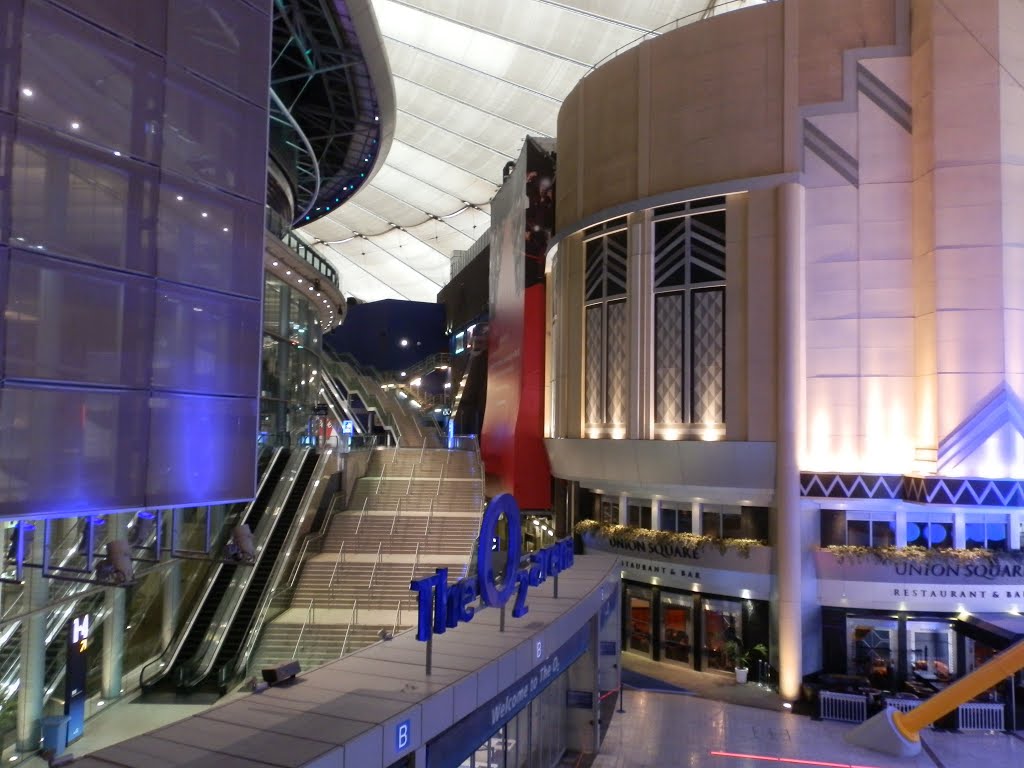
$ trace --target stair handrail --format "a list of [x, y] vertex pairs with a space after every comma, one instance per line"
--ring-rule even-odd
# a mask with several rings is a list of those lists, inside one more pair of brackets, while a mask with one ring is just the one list
[[392, 631], [391, 633], [392, 637], [397, 634], [398, 628], [401, 622], [402, 605], [402, 601], [400, 599], [397, 605], [396, 612], [396, 616]]
[[351, 630], [357, 616], [358, 604], [358, 599], [354, 599], [352, 609], [350, 615], [350, 620], [346, 629], [340, 654], [338, 658], [344, 656], [348, 643]]
[[409, 478], [407, 485], [406, 496], [408, 496], [411, 491], [411, 487], [415, 472], [418, 465], [413, 465], [411, 468]]
[[357, 522], [357, 527], [355, 532], [355, 536], [358, 536], [361, 525], [366, 512], [367, 504], [370, 497], [365, 497], [359, 518]]
[[438, 481], [437, 489], [435, 495], [437, 497], [439, 497], [443, 482], [446, 465], [443, 464], [440, 471]]
[[424, 436], [419, 456], [417, 460], [417, 466], [422, 464], [423, 458], [425, 452], [426, 444], [426, 439]]
[[375, 492], [375, 495], [379, 494], [381, 485], [383, 480], [386, 473], [386, 466], [388, 465], [382, 463], [381, 468], [381, 472]]
[[376, 570], [378, 565], [380, 562], [383, 542], [379, 542], [377, 554], [373, 567], [371, 571], [371, 575], [369, 580], [368, 589], [372, 588]]
[[[193, 609], [171, 641], [158, 656], [148, 663], [140, 670], [139, 687], [143, 689], [151, 686], [160, 680], [173, 668], [184, 645], [221, 571], [227, 565], [222, 561], [214, 563], [206, 577], [201, 595], [191, 603]], [[253, 508], [260, 496], [274, 468], [284, 452], [283, 448], [277, 447], [274, 452], [261, 479], [252, 502], [249, 503], [239, 519], [239, 524], [246, 522]], [[153, 665], [159, 663], [158, 675], [150, 680], [146, 681], [146, 671]], [[268, 511], [274, 498], [273, 495], [267, 504]], [[275, 496], [279, 490], [275, 489]]]
[[417, 542], [415, 552], [414, 559], [410, 575], [410, 581], [415, 580], [416, 572], [418, 565], [420, 554], [420, 542]]
[[345, 541], [343, 540], [339, 548], [335, 564], [332, 571], [328, 586], [328, 607], [333, 606], [334, 582], [339, 566], [343, 560], [344, 553]]
[[400, 497], [396, 502], [396, 507], [395, 512], [389, 534], [389, 536], [394, 536], [395, 528], [397, 522], [400, 516], [401, 512], [401, 506], [402, 498]]
[[427, 521], [424, 532], [424, 537], [426, 537], [429, 531], [429, 528], [432, 521], [432, 518], [434, 507], [435, 498], [430, 499]]
[[301, 627], [292, 656], [292, 659], [298, 659], [298, 652], [302, 639], [307, 624], [315, 624], [314, 615], [315, 617], [314, 610], [315, 598], [311, 598], [308, 605], [305, 619]]

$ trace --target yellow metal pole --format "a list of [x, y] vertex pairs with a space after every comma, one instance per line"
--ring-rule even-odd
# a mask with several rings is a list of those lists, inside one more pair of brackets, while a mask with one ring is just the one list
[[907, 712], [895, 712], [892, 719], [896, 727], [905, 738], [914, 741], [918, 740], [920, 731], [960, 705], [970, 700], [999, 682], [1011, 676], [1024, 667], [1024, 641], [1020, 641], [996, 656], [977, 669], [926, 700], [916, 708]]

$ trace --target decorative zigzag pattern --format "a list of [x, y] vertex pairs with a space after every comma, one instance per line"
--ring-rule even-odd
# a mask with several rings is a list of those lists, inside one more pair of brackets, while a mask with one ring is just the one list
[[1024, 481], [1005, 479], [926, 477], [899, 475], [885, 475], [825, 473], [800, 473], [801, 496], [823, 498], [900, 500], [917, 503], [947, 505], [1001, 507], [1024, 507]]

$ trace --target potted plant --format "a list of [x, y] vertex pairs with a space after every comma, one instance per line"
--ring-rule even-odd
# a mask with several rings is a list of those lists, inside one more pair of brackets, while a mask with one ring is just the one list
[[767, 658], [767, 647], [763, 644], [758, 644], [747, 650], [739, 640], [730, 640], [725, 645], [726, 656], [733, 664], [737, 684], [743, 684], [747, 682], [749, 663], [757, 656]]

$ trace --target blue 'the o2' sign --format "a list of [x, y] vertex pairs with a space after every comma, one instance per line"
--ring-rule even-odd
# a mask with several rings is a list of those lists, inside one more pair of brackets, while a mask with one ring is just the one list
[[[491, 500], [484, 513], [477, 545], [477, 577], [463, 579], [449, 587], [447, 583], [448, 568], [437, 568], [434, 575], [411, 582], [410, 589], [417, 593], [418, 624], [417, 640], [424, 641], [473, 618], [475, 610], [470, 604], [479, 597], [484, 606], [501, 607], [516, 594], [512, 617], [519, 618], [527, 613], [526, 597], [529, 587], [535, 587], [573, 565], [574, 560], [572, 539], [564, 539], [547, 548], [530, 554], [530, 565], [520, 569], [522, 532], [520, 511], [514, 498], [509, 494], [502, 494]], [[505, 577], [499, 587], [496, 580], [493, 564], [496, 548], [498, 520], [503, 513], [506, 518], [508, 529], [508, 547]]]

